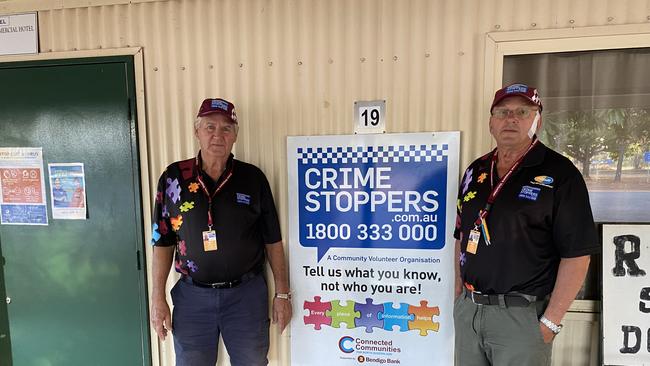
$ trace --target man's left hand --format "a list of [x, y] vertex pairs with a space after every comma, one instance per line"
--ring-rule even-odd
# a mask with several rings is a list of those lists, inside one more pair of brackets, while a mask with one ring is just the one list
[[275, 298], [273, 300], [273, 310], [272, 319], [274, 324], [278, 324], [281, 334], [288, 324], [292, 316], [292, 308], [291, 301], [287, 299]]
[[542, 334], [543, 339], [544, 343], [548, 344], [552, 342], [555, 336], [555, 335], [550, 329], [540, 322], [539, 325], [541, 334]]

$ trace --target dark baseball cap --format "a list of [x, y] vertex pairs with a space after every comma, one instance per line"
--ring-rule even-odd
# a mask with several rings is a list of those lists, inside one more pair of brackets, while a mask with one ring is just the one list
[[496, 91], [490, 110], [492, 113], [493, 108], [500, 102], [504, 99], [509, 97], [516, 96], [520, 96], [526, 99], [539, 107], [539, 111], [541, 112], [543, 107], [536, 88], [519, 83], [515, 83], [517, 84], [512, 84], [505, 87]]
[[238, 123], [234, 104], [224, 99], [218, 98], [208, 98], [203, 101], [197, 114], [197, 117], [201, 117], [212, 114], [217, 113], [224, 115], [234, 123]]

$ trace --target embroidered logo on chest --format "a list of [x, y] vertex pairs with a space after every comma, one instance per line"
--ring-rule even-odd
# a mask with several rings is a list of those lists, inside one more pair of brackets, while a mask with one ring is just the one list
[[553, 188], [552, 184], [554, 181], [553, 177], [547, 176], [537, 176], [533, 178], [534, 179], [530, 182], [531, 184], [540, 185], [549, 188]]
[[532, 201], [536, 201], [538, 198], [539, 193], [541, 190], [541, 188], [527, 186], [523, 186], [518, 196], [518, 198]]
[[243, 204], [250, 205], [250, 195], [249, 195], [242, 193], [236, 193], [236, 197], [237, 203]]

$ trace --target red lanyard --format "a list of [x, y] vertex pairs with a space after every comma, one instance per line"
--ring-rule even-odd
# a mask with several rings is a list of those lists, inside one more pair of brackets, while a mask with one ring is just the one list
[[228, 182], [232, 175], [232, 169], [229, 169], [226, 176], [214, 191], [211, 196], [201, 176], [199, 163], [199, 159], [197, 157], [197, 179], [204, 193], [208, 199], [208, 229], [212, 230], [213, 221], [212, 214], [212, 200], [215, 195], [222, 189], [224, 185]]
[[487, 200], [485, 207], [479, 212], [479, 216], [475, 222], [476, 226], [480, 225], [487, 217], [492, 206], [505, 184], [520, 165], [527, 154], [535, 147], [539, 140], [536, 137], [527, 149], [515, 162], [506, 174], [499, 180], [495, 187], [493, 182], [494, 176], [494, 172], [497, 161], [497, 155], [498, 151], [496, 149], [492, 157], [491, 162], [490, 177], [492, 190]]

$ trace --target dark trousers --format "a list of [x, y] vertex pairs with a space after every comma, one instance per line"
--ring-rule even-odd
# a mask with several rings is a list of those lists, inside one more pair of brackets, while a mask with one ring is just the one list
[[226, 289], [203, 288], [179, 280], [171, 291], [174, 306], [172, 319], [174, 344], [177, 366], [215, 366], [218, 354], [218, 340], [221, 335], [230, 358], [232, 366], [255, 366], [268, 364], [267, 356], [269, 345], [268, 290], [264, 275], [259, 275], [234, 288]]

